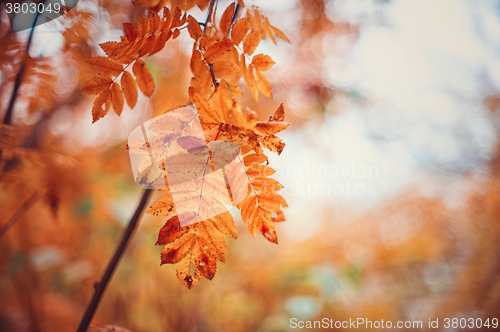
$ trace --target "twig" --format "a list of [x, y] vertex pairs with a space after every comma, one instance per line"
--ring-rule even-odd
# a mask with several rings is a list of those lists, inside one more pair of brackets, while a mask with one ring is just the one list
[[[3, 120], [3, 124], [10, 125], [12, 117], [14, 107], [23, 78], [25, 73], [26, 67], [26, 61], [23, 62], [20, 69], [16, 77], [13, 90], [11, 96], [5, 116]], [[38, 18], [38, 10], [37, 12], [30, 33], [25, 49], [26, 57], [28, 57], [33, 35], [36, 22]]]
[[79, 326], [77, 332], [85, 332], [88, 328], [99, 304], [101, 298], [115, 270], [120, 259], [123, 254], [130, 239], [137, 225], [142, 212], [152, 191], [151, 189], [146, 189], [143, 194], [141, 200], [122, 237], [120, 242], [113, 255], [100, 281], [96, 282], [94, 286], [95, 289], [94, 294], [87, 308]]
[[9, 220], [7, 223], [0, 228], [0, 237], [6, 233], [17, 221], [33, 204], [36, 200], [37, 192], [34, 192], [31, 197], [27, 199], [15, 213]]

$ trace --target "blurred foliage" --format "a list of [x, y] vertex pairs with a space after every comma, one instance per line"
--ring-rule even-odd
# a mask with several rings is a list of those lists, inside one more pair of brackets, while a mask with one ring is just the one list
[[[238, 241], [228, 240], [227, 264], [220, 264], [217, 278], [189, 291], [176, 281], [174, 266], [159, 267], [158, 260], [162, 248], [153, 246], [164, 218], [145, 215], [105, 294], [94, 319], [94, 331], [137, 331], [288, 331], [291, 317], [307, 320], [327, 318], [335, 320], [363, 317], [372, 320], [423, 320], [450, 317], [498, 317], [500, 313], [500, 223], [500, 155], [498, 150], [487, 166], [489, 175], [481, 180], [467, 174], [460, 175], [463, 187], [467, 189], [465, 203], [451, 209], [439, 196], [429, 197], [411, 186], [367, 212], [331, 206], [321, 212], [321, 226], [314, 236], [300, 243], [286, 237], [276, 246], [242, 231]], [[120, 119], [113, 114], [91, 126], [91, 100], [80, 92], [81, 85], [93, 76], [84, 61], [99, 54], [97, 44], [118, 36], [123, 22], [135, 22], [143, 11], [127, 1], [109, 0], [85, 0], [60, 20], [47, 24], [34, 43], [43, 44], [54, 38], [60, 41], [60, 46], [53, 54], [41, 48], [32, 54], [14, 113], [15, 142], [1, 142], [16, 147], [8, 163], [2, 163], [0, 199], [0, 228], [22, 209], [22, 213], [12, 227], [0, 237], [0, 331], [74, 331], [125, 225], [139, 199], [140, 191], [134, 183], [124, 139], [136, 125], [172, 107], [187, 103], [189, 53], [180, 37], [148, 62], [157, 83], [157, 90], [151, 99], [140, 98], [135, 110], [125, 109]], [[322, 62], [326, 54], [344, 55], [359, 37], [359, 25], [342, 21], [336, 22], [324, 14], [325, 0], [300, 1], [286, 13], [273, 13], [278, 17], [289, 17], [294, 23], [288, 31], [293, 46], [285, 47], [286, 59], [269, 72], [276, 98], [290, 107], [291, 131], [312, 119], [323, 119], [325, 112], [343, 113], [342, 101], [345, 97], [364, 102], [359, 92], [330, 86], [322, 75]], [[0, 32], [0, 110], [6, 109], [27, 34], [12, 34], [2, 6]], [[278, 105], [275, 100], [263, 98], [257, 103], [245, 89], [242, 103], [258, 111], [259, 119], [265, 120]], [[496, 115], [500, 93], [485, 94], [485, 105]], [[335, 44], [324, 42], [345, 37], [344, 49], [334, 49]], [[440, 184], [441, 179], [428, 175], [424, 181]], [[246, 226], [235, 217], [241, 230]]]

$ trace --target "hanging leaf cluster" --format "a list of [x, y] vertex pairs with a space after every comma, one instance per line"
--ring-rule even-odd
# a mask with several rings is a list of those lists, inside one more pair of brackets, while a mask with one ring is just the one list
[[[233, 202], [241, 212], [242, 219], [253, 236], [259, 232], [270, 242], [278, 243], [274, 223], [286, 220], [281, 207], [287, 207], [285, 199], [277, 192], [284, 187], [270, 176], [275, 172], [269, 165], [263, 148], [280, 154], [286, 146], [276, 134], [289, 126], [284, 122], [285, 112], [282, 103], [268, 121], [257, 121], [257, 114], [247, 108], [243, 109], [237, 101], [243, 93], [240, 81], [244, 83], [254, 99], [258, 100], [260, 94], [273, 98], [271, 83], [264, 73], [276, 64], [267, 54], [254, 54], [260, 42], [268, 37], [276, 45], [277, 38], [289, 42], [284, 33], [270, 24], [268, 18], [261, 14], [256, 6], [246, 7], [243, 1], [234, 2], [226, 8], [218, 21], [216, 17], [218, 1], [188, 1], [178, 5], [176, 1], [136, 0], [133, 4], [138, 7], [148, 7], [146, 15], [140, 15], [137, 25], [124, 23], [124, 34], [119, 42], [107, 42], [100, 45], [106, 56], [92, 58], [86, 62], [97, 75], [84, 84], [82, 91], [88, 94], [97, 95], [92, 108], [93, 123], [105, 116], [111, 108], [120, 116], [126, 103], [132, 109], [137, 105], [139, 90], [146, 97], [152, 96], [155, 89], [154, 79], [143, 58], [157, 53], [163, 49], [169, 40], [177, 38], [184, 29], [193, 40], [190, 68], [192, 76], [188, 90], [190, 101], [196, 108], [207, 143], [214, 142], [225, 142], [237, 144], [240, 148], [248, 195], [238, 203]], [[216, 275], [217, 261], [224, 262], [227, 249], [224, 237], [237, 238], [237, 231], [234, 219], [228, 211], [187, 226], [181, 226], [171, 193], [167, 187], [162, 196], [151, 205], [147, 211], [154, 215], [168, 217], [167, 221], [159, 233], [157, 244], [164, 246], [161, 255], [161, 264], [177, 264], [177, 278], [188, 288], [195, 286], [202, 276], [210, 280]], [[185, 11], [196, 5], [201, 9], [208, 9], [207, 20], [201, 23]], [[191, 142], [177, 140], [180, 146], [186, 146]]]

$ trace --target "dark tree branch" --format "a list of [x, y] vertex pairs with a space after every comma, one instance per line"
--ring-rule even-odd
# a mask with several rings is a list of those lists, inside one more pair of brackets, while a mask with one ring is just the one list
[[[22, 81], [23, 80], [26, 68], [26, 59], [24, 59], [20, 69], [16, 76], [14, 86], [4, 119], [3, 120], [3, 124], [10, 125], [12, 117], [14, 107]], [[38, 10], [30, 32], [30, 33], [25, 49], [25, 57], [29, 57], [29, 51], [31, 44], [35, 26], [38, 16]]]
[[79, 326], [77, 332], [86, 332], [99, 304], [101, 298], [116, 268], [137, 225], [142, 212], [152, 191], [151, 189], [146, 189], [143, 194], [141, 200], [122, 237], [120, 242], [103, 275], [100, 281], [96, 282], [94, 286], [95, 289], [94, 294], [87, 308]]

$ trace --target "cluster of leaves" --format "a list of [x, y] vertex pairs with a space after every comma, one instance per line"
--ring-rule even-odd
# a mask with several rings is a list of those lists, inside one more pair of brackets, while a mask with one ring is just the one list
[[[242, 77], [253, 97], [257, 100], [260, 93], [272, 99], [271, 83], [263, 73], [275, 64], [269, 56], [262, 54], [252, 55], [262, 39], [269, 38], [276, 44], [276, 37], [289, 41], [281, 31], [270, 24], [268, 19], [255, 7], [247, 8], [243, 2], [233, 3], [225, 9], [218, 24], [214, 24], [217, 5], [216, 1], [193, 3], [202, 9], [209, 6], [206, 23], [200, 23], [185, 11], [190, 8], [163, 7], [164, 1], [134, 1], [135, 6], [149, 6], [148, 15], [140, 15], [138, 25], [124, 24], [124, 35], [119, 42], [107, 42], [100, 45], [107, 56], [87, 60], [88, 64], [98, 75], [84, 84], [82, 92], [97, 95], [92, 110], [94, 122], [106, 115], [112, 106], [119, 116], [126, 102], [131, 109], [137, 104], [138, 88], [148, 98], [154, 93], [155, 85], [153, 77], [145, 63], [141, 58], [155, 54], [164, 48], [167, 41], [178, 37], [185, 27], [194, 41], [190, 67], [193, 76], [190, 83], [189, 96], [192, 104], [196, 107], [207, 142], [226, 142], [236, 144], [241, 148], [243, 166], [248, 182], [248, 195], [237, 206], [241, 211], [241, 215], [253, 237], [259, 230], [269, 242], [278, 243], [273, 223], [286, 220], [281, 208], [287, 206], [283, 197], [275, 192], [283, 186], [270, 177], [275, 171], [270, 167], [262, 147], [280, 154], [285, 145], [275, 134], [287, 128], [288, 124], [284, 122], [284, 109], [282, 104], [267, 122], [259, 122], [255, 113], [248, 109], [242, 109], [237, 100], [243, 94], [238, 84]], [[157, 244], [165, 246], [161, 255], [161, 263], [177, 264], [177, 278], [188, 288], [192, 288], [198, 281], [201, 275], [211, 280], [215, 274], [217, 261], [224, 262], [227, 248], [223, 237], [237, 238], [236, 224], [228, 211], [194, 224], [181, 227], [170, 191], [166, 188], [164, 195], [151, 205], [147, 212], [159, 216], [170, 217], [160, 232]], [[245, 17], [235, 19], [240, 9], [245, 9]], [[133, 75], [127, 70], [131, 66]], [[121, 76], [120, 84], [115, 81]]]

